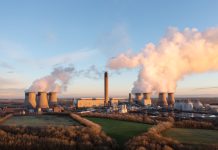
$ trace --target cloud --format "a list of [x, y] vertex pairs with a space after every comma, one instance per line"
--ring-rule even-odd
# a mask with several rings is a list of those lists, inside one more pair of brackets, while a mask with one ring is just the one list
[[5, 62], [0, 62], [0, 66], [1, 68], [10, 69], [10, 70], [15, 68], [9, 64]]
[[107, 55], [115, 55], [120, 52], [124, 50], [128, 49], [131, 41], [126, 27], [124, 24], [120, 24], [116, 26], [115, 26], [111, 31], [104, 34], [97, 40], [97, 44], [96, 45], [98, 49]]

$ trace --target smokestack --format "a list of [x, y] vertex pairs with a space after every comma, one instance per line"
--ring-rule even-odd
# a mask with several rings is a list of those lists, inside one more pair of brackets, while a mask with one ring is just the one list
[[168, 101], [167, 101], [169, 106], [172, 107], [174, 106], [175, 102], [174, 93], [168, 93]]
[[141, 103], [142, 99], [143, 98], [141, 93], [135, 93], [135, 100], [139, 103]]
[[133, 102], [132, 95], [133, 94], [129, 93], [129, 103], [132, 104]]
[[37, 97], [37, 107], [40, 108], [49, 108], [48, 103], [47, 93], [45, 92], [38, 92]]
[[35, 109], [36, 107], [36, 96], [35, 92], [26, 92], [25, 95], [25, 105], [27, 108], [31, 108]]
[[57, 104], [57, 92], [49, 92], [48, 94], [49, 102], [49, 106], [53, 106]]
[[159, 93], [159, 98], [158, 105], [164, 107], [165, 107], [169, 104], [167, 104], [167, 100], [166, 96], [167, 98], [167, 93]]
[[108, 96], [108, 74], [106, 71], [104, 74], [104, 94], [105, 102], [104, 103], [106, 107], [108, 104], [109, 97]]

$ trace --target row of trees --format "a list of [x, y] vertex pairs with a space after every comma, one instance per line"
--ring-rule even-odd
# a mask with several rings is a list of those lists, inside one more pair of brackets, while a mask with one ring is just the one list
[[117, 145], [115, 141], [114, 141], [103, 132], [96, 132], [88, 127], [79, 126], [59, 127], [26, 127], [6, 126], [1, 126], [0, 133], [0, 150], [15, 150], [19, 149], [26, 150], [39, 150], [37, 149], [46, 150], [56, 150], [77, 149], [86, 150], [90, 149], [92, 150], [97, 149], [101, 150], [116, 149]]
[[160, 117], [152, 118], [147, 115], [141, 114], [132, 114], [126, 113], [126, 114], [110, 113], [111, 114], [106, 113], [102, 113], [94, 112], [96, 113], [89, 112], [91, 113], [88, 113], [78, 114], [83, 117], [90, 117], [105, 118], [119, 120], [129, 121], [136, 122], [144, 123], [149, 124], [158, 124], [159, 122], [166, 121], [170, 121], [174, 119], [171, 117]]

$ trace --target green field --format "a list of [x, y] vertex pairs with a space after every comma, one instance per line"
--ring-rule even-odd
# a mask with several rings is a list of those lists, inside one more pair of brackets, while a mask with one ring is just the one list
[[96, 123], [97, 123], [102, 126], [103, 129], [107, 134], [108, 135], [115, 139], [118, 143], [118, 144], [122, 146], [127, 140], [136, 135], [138, 135], [142, 133], [147, 131], [152, 125], [151, 125], [140, 123], [131, 122], [125, 121], [114, 120], [110, 119], [98, 118], [87, 117], [87, 119], [88, 119]]
[[49, 115], [39, 115], [35, 116], [14, 116], [10, 118], [0, 125], [18, 126], [64, 126], [79, 125], [79, 123], [75, 121], [71, 118], [67, 116]]
[[177, 128], [173, 128], [168, 130], [163, 133], [163, 136], [170, 137], [179, 141], [182, 143], [195, 144], [217, 144], [218, 142], [218, 130], [213, 130], [197, 129], [193, 129]]

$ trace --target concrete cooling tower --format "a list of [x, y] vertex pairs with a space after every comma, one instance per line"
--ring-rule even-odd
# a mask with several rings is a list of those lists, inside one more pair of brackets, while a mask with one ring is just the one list
[[35, 109], [36, 107], [36, 93], [34, 92], [26, 92], [25, 95], [25, 106], [28, 108]]
[[136, 102], [141, 103], [142, 101], [142, 99], [143, 97], [141, 93], [135, 93], [135, 101], [138, 101]]
[[49, 108], [48, 103], [47, 93], [45, 92], [38, 92], [37, 97], [37, 107], [40, 108]]
[[159, 93], [159, 96], [158, 105], [163, 107], [167, 107], [168, 105], [167, 100], [166, 96], [167, 98], [167, 93]]
[[145, 105], [151, 105], [151, 93], [143, 93], [143, 99], [142, 104]]
[[49, 106], [53, 106], [57, 104], [57, 93], [55, 92], [49, 92], [48, 95], [49, 102]]
[[133, 102], [132, 94], [130, 92], [129, 94], [129, 103], [132, 104]]
[[168, 93], [168, 99], [167, 103], [168, 101], [168, 106], [173, 107], [175, 103], [174, 93]]

